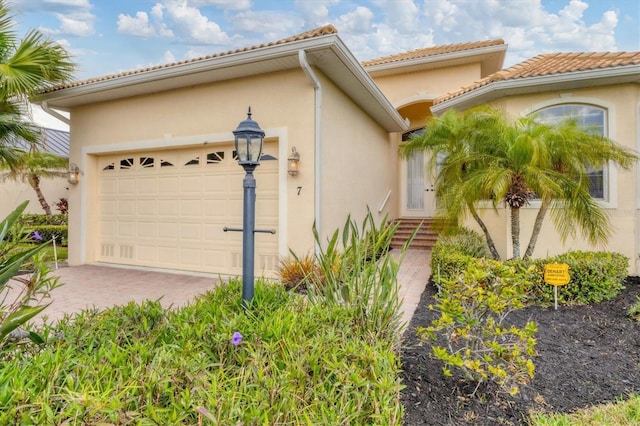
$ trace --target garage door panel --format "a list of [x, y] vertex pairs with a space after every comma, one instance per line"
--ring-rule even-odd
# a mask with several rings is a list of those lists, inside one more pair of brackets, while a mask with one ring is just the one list
[[120, 178], [118, 182], [118, 195], [127, 194], [135, 194], [137, 190], [136, 179], [134, 178]]
[[[180, 186], [180, 180], [178, 176], [173, 176], [169, 177], [158, 177], [158, 192], [162, 194], [178, 194]], [[162, 173], [165, 171], [161, 169]]]
[[178, 237], [178, 228], [179, 224], [176, 222], [158, 222], [158, 237], [162, 239], [167, 239], [176, 240]]
[[177, 200], [173, 199], [157, 199], [158, 212], [158, 216], [166, 218], [170, 217], [177, 218], [178, 215], [179, 203]]
[[179, 240], [187, 242], [201, 242], [202, 226], [200, 223], [195, 224], [195, 223], [183, 223], [179, 225], [180, 231]]
[[118, 184], [119, 183], [115, 180], [111, 179], [105, 179], [100, 181], [99, 188], [100, 193], [104, 196], [117, 194]]
[[137, 191], [139, 195], [151, 195], [157, 193], [157, 177], [152, 177], [150, 178], [139, 178], [137, 181]]
[[[99, 201], [99, 239], [96, 243], [100, 260], [105, 262], [236, 275], [241, 273], [242, 232], [223, 232], [224, 226], [242, 228], [244, 171], [233, 158], [233, 145], [222, 146], [114, 155], [99, 159], [100, 168]], [[265, 161], [256, 174], [257, 183], [256, 228], [278, 229], [278, 161]], [[256, 234], [255, 261], [256, 272], [272, 274], [278, 258], [278, 235]], [[271, 143], [269, 149], [277, 156], [277, 144]]]
[[136, 235], [136, 231], [137, 227], [134, 221], [118, 221], [117, 228], [117, 236], [120, 238], [134, 238]]
[[156, 234], [156, 228], [157, 224], [154, 222], [138, 222], [136, 227], [137, 229], [137, 237], [144, 239], [156, 239], [157, 235]]
[[138, 200], [137, 211], [138, 216], [151, 216], [155, 217], [157, 215], [156, 208], [156, 200], [152, 199], [150, 200]]
[[117, 212], [118, 216], [131, 216], [135, 215], [136, 211], [136, 200], [117, 200], [117, 207], [118, 205]]
[[229, 176], [217, 174], [217, 175], [208, 174], [204, 176], [203, 181], [203, 192], [207, 193], [226, 194], [229, 189]]

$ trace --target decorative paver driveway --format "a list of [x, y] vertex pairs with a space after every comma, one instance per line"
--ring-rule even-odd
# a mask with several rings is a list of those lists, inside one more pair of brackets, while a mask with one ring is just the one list
[[[53, 271], [63, 285], [52, 291], [52, 303], [43, 314], [49, 322], [60, 319], [66, 314], [71, 314], [89, 308], [102, 309], [118, 305], [124, 305], [131, 301], [140, 302], [147, 300], [159, 300], [164, 307], [176, 307], [185, 305], [198, 295], [214, 288], [219, 282], [218, 278], [213, 276], [197, 276], [97, 265], [83, 265], [63, 268]], [[403, 300], [403, 320], [408, 322], [413, 314], [430, 275], [429, 264], [431, 252], [419, 250], [409, 250], [406, 254], [398, 275], [400, 286], [400, 296]]]

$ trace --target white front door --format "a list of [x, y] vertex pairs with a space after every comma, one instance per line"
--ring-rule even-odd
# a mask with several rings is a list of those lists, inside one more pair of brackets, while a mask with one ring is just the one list
[[402, 216], [407, 217], [430, 217], [433, 215], [435, 196], [433, 180], [426, 170], [426, 155], [422, 152], [416, 152], [404, 162], [404, 194]]

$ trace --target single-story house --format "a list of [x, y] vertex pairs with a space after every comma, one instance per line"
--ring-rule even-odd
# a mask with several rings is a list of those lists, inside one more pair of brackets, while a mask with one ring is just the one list
[[[26, 213], [45, 214], [32, 187], [28, 183], [11, 180], [0, 180], [0, 219], [2, 219], [24, 201], [29, 199], [29, 205], [27, 206]], [[41, 134], [39, 141], [41, 150], [53, 153], [63, 157], [69, 157], [69, 132], [61, 130], [46, 128], [40, 128]], [[52, 205], [57, 202], [62, 198], [67, 198], [69, 185], [65, 178], [55, 177], [41, 179], [40, 184], [41, 189], [48, 203]], [[29, 150], [29, 143], [23, 140], [17, 139], [12, 142], [17, 148]], [[52, 213], [58, 213], [53, 206]]]
[[[274, 42], [185, 61], [71, 83], [43, 93], [40, 101], [45, 111], [63, 110], [70, 112], [71, 158], [83, 170], [78, 184], [70, 187], [69, 263], [74, 265], [94, 262], [233, 275], [241, 273], [241, 234], [223, 231], [224, 227], [241, 227], [243, 171], [234, 158], [233, 131], [246, 116], [248, 105], [266, 135], [263, 159], [255, 172], [257, 183], [256, 228], [275, 229], [277, 234], [256, 234], [256, 273], [270, 275], [290, 249], [301, 254], [315, 249], [311, 230], [314, 223], [323, 237], [342, 225], [349, 214], [358, 221], [370, 209], [378, 218], [429, 217], [434, 212], [433, 181], [424, 169], [426, 159], [422, 154], [405, 161], [398, 158], [398, 145], [442, 107], [476, 95], [481, 102], [500, 102], [496, 97], [484, 101], [485, 82], [500, 75], [507, 47], [501, 39], [432, 47], [359, 63], [331, 25]], [[626, 82], [622, 91], [635, 110], [624, 115], [634, 123], [614, 136], [637, 140], [639, 84], [636, 64], [636, 80]], [[634, 207], [630, 213], [635, 220], [625, 232], [639, 238], [637, 178], [633, 178]], [[299, 174], [287, 174], [287, 158], [294, 148], [300, 155]], [[637, 242], [631, 252], [614, 245], [610, 248], [637, 258]], [[512, 89], [494, 92], [503, 97], [515, 95]], [[564, 87], [559, 86], [555, 96], [565, 96]], [[509, 249], [506, 235], [500, 250]]]

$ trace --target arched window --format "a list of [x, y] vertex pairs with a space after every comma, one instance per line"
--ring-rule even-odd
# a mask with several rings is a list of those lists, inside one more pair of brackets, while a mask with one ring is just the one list
[[[607, 136], [607, 130], [606, 126], [607, 118], [605, 109], [585, 104], [563, 104], [542, 109], [535, 112], [539, 120], [546, 123], [556, 123], [566, 119], [573, 119], [580, 127], [589, 132], [594, 132], [601, 135]], [[598, 169], [592, 169], [589, 175], [591, 183], [590, 188], [590, 192], [593, 198], [601, 200], [608, 200], [608, 172], [606, 167]]]

